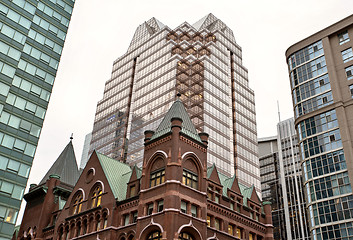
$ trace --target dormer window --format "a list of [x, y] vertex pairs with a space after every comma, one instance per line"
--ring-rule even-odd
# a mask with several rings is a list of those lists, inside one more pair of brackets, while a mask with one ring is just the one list
[[165, 169], [163, 168], [152, 172], [150, 175], [150, 187], [153, 187], [161, 184], [165, 182]]
[[183, 169], [183, 178], [182, 180], [183, 184], [191, 187], [195, 189], [198, 189], [198, 176], [197, 174], [190, 171], [186, 169]]
[[91, 201], [91, 208], [93, 208], [97, 207], [101, 205], [102, 190], [101, 186], [96, 186], [92, 194]]

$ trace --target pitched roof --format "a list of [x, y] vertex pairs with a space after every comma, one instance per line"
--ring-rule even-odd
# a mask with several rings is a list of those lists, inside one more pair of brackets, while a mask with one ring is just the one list
[[54, 163], [40, 182], [40, 184], [44, 184], [49, 178], [50, 175], [56, 175], [60, 176], [60, 181], [69, 185], [74, 186], [76, 183], [80, 175], [78, 168], [74, 151], [71, 139], [70, 141], [61, 153], [57, 159]]
[[114, 197], [118, 199], [118, 201], [124, 200], [126, 198], [127, 184], [130, 178], [132, 171], [129, 165], [128, 165], [106, 156], [100, 153], [96, 152], [101, 165], [110, 186], [112, 190]]
[[[227, 196], [227, 188], [231, 189], [234, 182], [236, 178], [234, 174], [231, 178], [225, 175], [218, 171], [214, 164], [207, 168], [207, 178], [210, 178], [213, 172], [213, 171], [217, 171], [220, 182], [223, 187], [222, 192], [223, 196]], [[240, 192], [243, 197], [243, 205], [248, 206], [247, 201], [248, 203], [248, 199], [251, 199], [252, 195], [255, 193], [258, 199], [258, 196], [255, 190], [254, 185], [250, 186], [246, 186], [239, 183], [237, 183], [239, 187]]]
[[182, 121], [182, 126], [181, 133], [203, 144], [201, 139], [196, 130], [194, 125], [191, 120], [183, 104], [179, 98], [177, 98], [177, 99], [172, 105], [169, 110], [166, 114], [164, 118], [161, 122], [154, 134], [151, 138], [150, 142], [151, 141], [171, 132], [171, 119], [174, 118], [181, 118], [183, 122]]

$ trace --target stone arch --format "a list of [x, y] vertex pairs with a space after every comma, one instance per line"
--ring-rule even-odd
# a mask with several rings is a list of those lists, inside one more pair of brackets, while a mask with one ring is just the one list
[[136, 233], [134, 230], [130, 230], [127, 234], [126, 237], [127, 235], [127, 240], [131, 240], [135, 239]]
[[160, 231], [163, 235], [164, 230], [163, 227], [159, 224], [154, 222], [152, 218], [150, 223], [142, 230], [140, 234], [139, 239], [147, 239], [147, 236], [151, 233], [155, 231]]
[[126, 234], [127, 233], [123, 232], [121, 233], [120, 233], [117, 239], [120, 240], [126, 240]]
[[202, 238], [201, 234], [195, 226], [193, 224], [191, 219], [190, 222], [179, 227], [178, 232], [177, 232], [179, 237], [179, 234], [184, 232], [190, 234], [193, 238], [195, 240], [201, 240]]

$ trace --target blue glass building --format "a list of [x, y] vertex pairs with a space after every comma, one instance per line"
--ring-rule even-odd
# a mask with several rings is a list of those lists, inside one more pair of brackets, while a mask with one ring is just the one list
[[61, 55], [75, 0], [0, 0], [0, 7], [0, 240], [11, 238], [25, 188], [36, 149], [53, 85]]

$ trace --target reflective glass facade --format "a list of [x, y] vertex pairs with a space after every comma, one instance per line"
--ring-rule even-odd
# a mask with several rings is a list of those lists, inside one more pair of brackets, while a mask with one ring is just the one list
[[0, 240], [11, 238], [32, 163], [56, 74], [75, 0], [2, 0], [0, 4]]
[[173, 30], [153, 18], [138, 27], [126, 54], [114, 61], [111, 79], [106, 82], [103, 99], [98, 102], [92, 135], [90, 151], [96, 150], [116, 159], [133, 164], [142, 165], [144, 130], [156, 130], [165, 113], [173, 102], [177, 93], [181, 93], [181, 99], [187, 109], [192, 120], [198, 131], [207, 132], [210, 136], [208, 146], [208, 160], [210, 164], [215, 163], [218, 169], [228, 175], [232, 174], [236, 171], [240, 182], [248, 185], [255, 184], [256, 190], [260, 192], [259, 166], [257, 154], [257, 139], [254, 98], [254, 94], [248, 85], [247, 69], [242, 65], [241, 47], [236, 44], [232, 31], [220, 20], [210, 14], [193, 25], [185, 23]]
[[310, 234], [306, 209], [301, 166], [298, 141], [294, 125], [294, 119], [288, 119], [277, 124], [277, 136], [263, 139], [259, 139], [260, 168], [263, 199], [272, 203], [272, 216], [274, 228], [274, 239], [279, 239], [283, 240], [290, 239], [310, 239]]
[[352, 126], [352, 102], [351, 87], [352, 45], [350, 38], [353, 34], [353, 15], [342, 20], [296, 44], [289, 48], [286, 53], [292, 92], [295, 117], [295, 125], [298, 136], [304, 189], [306, 197], [307, 211], [311, 236], [313, 240], [334, 239], [351, 239], [353, 235], [352, 227], [353, 219], [351, 215], [353, 203], [353, 198], [351, 184], [352, 176], [352, 147], [351, 138], [353, 134], [351, 130]]

